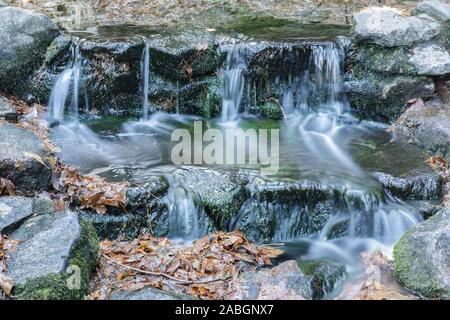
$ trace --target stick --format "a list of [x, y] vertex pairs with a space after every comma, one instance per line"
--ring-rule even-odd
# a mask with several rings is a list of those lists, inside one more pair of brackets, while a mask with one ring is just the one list
[[231, 278], [232, 278], [232, 276], [228, 276], [224, 278], [220, 278], [208, 280], [197, 281], [181, 280], [164, 273], [160, 272], [153, 272], [140, 269], [125, 265], [111, 258], [104, 254], [102, 254], [102, 256], [111, 262], [122, 267], [144, 274], [154, 276], [161, 276], [166, 278], [177, 282], [184, 285], [201, 284], [205, 284], [218, 281], [226, 281]]

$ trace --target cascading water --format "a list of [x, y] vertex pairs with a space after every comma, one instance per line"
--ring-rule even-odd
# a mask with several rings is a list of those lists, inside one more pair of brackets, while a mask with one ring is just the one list
[[78, 44], [74, 44], [71, 49], [72, 53], [71, 60], [68, 67], [60, 74], [51, 92], [49, 100], [49, 113], [51, 118], [59, 121], [64, 119], [64, 113], [67, 107], [70, 106], [69, 111], [75, 121], [78, 121], [80, 90], [82, 86], [85, 94], [85, 109], [88, 110], [88, 101], [86, 91], [86, 89], [82, 80], [83, 70], [83, 60], [80, 53], [80, 49]]
[[150, 62], [149, 43], [145, 42], [144, 50], [143, 50], [141, 62], [141, 75], [142, 107], [142, 119], [145, 121], [149, 119], [149, 101], [148, 96], [149, 86], [150, 66]]
[[244, 86], [245, 82], [244, 73], [246, 66], [245, 61], [244, 46], [237, 45], [230, 48], [227, 54], [227, 56], [224, 73], [224, 81], [222, 103], [222, 112], [221, 119], [222, 123], [232, 122], [237, 120], [244, 90]]

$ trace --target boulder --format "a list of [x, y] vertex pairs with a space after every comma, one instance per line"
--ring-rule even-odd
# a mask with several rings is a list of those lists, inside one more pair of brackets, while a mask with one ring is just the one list
[[17, 247], [9, 256], [7, 276], [14, 280], [15, 286], [11, 296], [16, 299], [81, 299], [88, 294], [89, 281], [98, 257], [98, 240], [92, 225], [80, 221], [77, 214], [70, 211], [46, 214], [31, 218], [9, 236], [13, 239], [20, 241]]
[[424, 1], [419, 3], [413, 11], [413, 14], [417, 15], [423, 13], [441, 21], [446, 22], [450, 21], [450, 4], [444, 1]]
[[320, 260], [318, 261], [305, 261], [299, 262], [300, 270], [306, 275], [310, 277], [310, 285], [313, 293], [311, 298], [316, 299], [328, 298], [346, 279], [346, 270], [344, 265], [324, 260]]
[[115, 239], [122, 235], [128, 238], [134, 238], [143, 233], [146, 228], [151, 227], [149, 224], [152, 216], [159, 215], [164, 209], [162, 199], [166, 193], [169, 186], [166, 179], [159, 177], [151, 177], [148, 182], [141, 186], [128, 188], [125, 207], [126, 211], [121, 208], [117, 208], [109, 207], [106, 214], [100, 214], [90, 211], [85, 211], [81, 212], [81, 218], [92, 223], [100, 239]]
[[221, 230], [225, 229], [228, 221], [231, 217], [237, 214], [246, 197], [245, 185], [248, 183], [248, 179], [244, 176], [232, 171], [204, 169], [190, 167], [178, 170], [175, 174], [178, 181], [183, 181], [183, 184], [188, 187], [197, 194], [208, 215], [218, 229]]
[[409, 61], [414, 67], [419, 75], [439, 76], [440, 75], [450, 74], [450, 55], [448, 51], [444, 48], [438, 45], [427, 43], [425, 44], [421, 44], [417, 46], [413, 49], [413, 55]]
[[0, 97], [0, 119], [3, 120], [11, 122], [17, 122], [18, 120], [18, 113], [16, 109], [9, 103], [7, 99], [1, 96]]
[[257, 271], [248, 271], [243, 273], [237, 280], [237, 282], [231, 290], [226, 299], [237, 300], [304, 300], [313, 298], [308, 277], [303, 274], [299, 268], [296, 261], [286, 261], [273, 268]]
[[441, 26], [438, 22], [428, 17], [422, 16], [415, 16], [405, 17], [396, 9], [385, 7], [371, 7], [353, 15], [354, 30], [358, 39], [369, 43], [373, 43], [387, 47], [404, 46], [408, 46], [414, 43], [419, 42], [427, 41], [439, 34]]
[[450, 299], [450, 209], [446, 208], [437, 214], [407, 231], [395, 246], [393, 254], [394, 260], [394, 273], [397, 279], [407, 288], [428, 298], [441, 299]]
[[438, 155], [448, 159], [450, 150], [450, 107], [441, 103], [439, 100], [428, 101], [425, 105], [415, 104], [411, 105], [399, 118], [393, 126], [394, 132], [404, 134], [411, 138], [420, 145], [424, 147], [433, 155]]
[[19, 94], [21, 90], [20, 85], [24, 79], [40, 66], [43, 61], [46, 49], [51, 43], [54, 38], [60, 34], [59, 30], [53, 22], [46, 16], [38, 13], [31, 12], [15, 7], [5, 7], [0, 9], [0, 89]]
[[0, 124], [0, 176], [10, 179], [18, 190], [25, 191], [34, 191], [47, 190], [51, 185], [52, 170], [50, 164], [45, 163], [46, 159], [53, 155], [39, 138], [35, 134], [30, 131], [23, 129], [12, 124]]
[[193, 300], [193, 297], [187, 295], [177, 294], [162, 290], [151, 287], [147, 287], [142, 289], [134, 291], [119, 291], [113, 292], [111, 296], [111, 300]]
[[0, 0], [0, 9], [1, 7], [5, 7], [9, 6], [9, 4], [6, 0]]
[[412, 76], [402, 75], [392, 76], [368, 72], [364, 72], [359, 78], [352, 78], [344, 84], [352, 108], [363, 118], [370, 118], [378, 121], [389, 122], [397, 118], [406, 108], [406, 102], [411, 99], [419, 97], [429, 97], [433, 95], [435, 89], [433, 80], [429, 78], [421, 76]]

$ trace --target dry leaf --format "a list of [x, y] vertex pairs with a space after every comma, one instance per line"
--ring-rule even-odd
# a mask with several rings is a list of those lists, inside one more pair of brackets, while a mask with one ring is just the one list
[[7, 296], [9, 296], [14, 286], [15, 285], [13, 280], [5, 275], [0, 273], [0, 287]]
[[14, 196], [16, 195], [15, 191], [15, 187], [12, 181], [8, 179], [2, 178], [0, 178], [0, 194], [1, 196], [6, 188], [7, 195]]

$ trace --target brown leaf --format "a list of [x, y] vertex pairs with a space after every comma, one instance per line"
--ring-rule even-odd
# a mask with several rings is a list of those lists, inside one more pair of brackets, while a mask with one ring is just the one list
[[14, 286], [15, 285], [13, 280], [5, 275], [0, 273], [0, 287], [7, 296], [9, 296]]
[[15, 191], [15, 187], [11, 180], [3, 178], [0, 178], [0, 195], [3, 194], [4, 190], [6, 189], [7, 194], [11, 196], [15, 196], [16, 195]]

